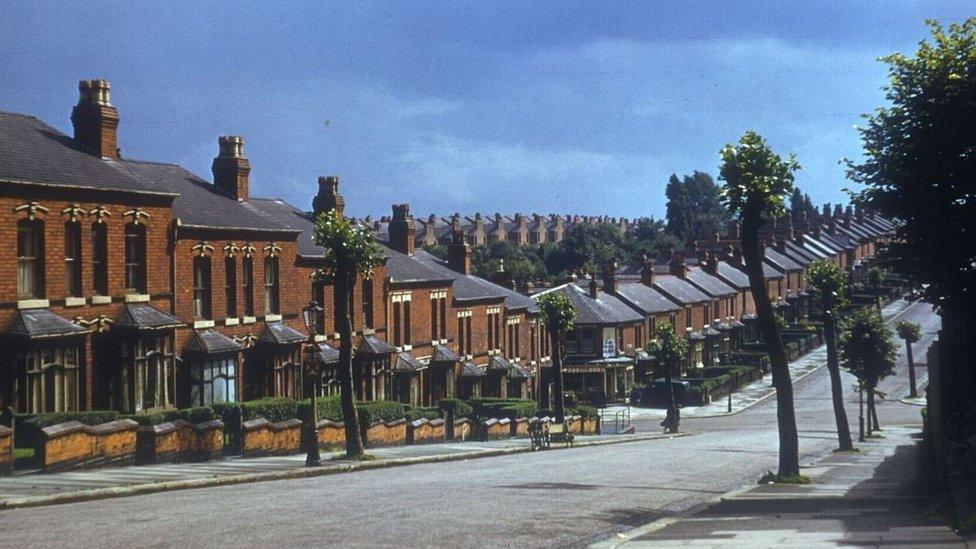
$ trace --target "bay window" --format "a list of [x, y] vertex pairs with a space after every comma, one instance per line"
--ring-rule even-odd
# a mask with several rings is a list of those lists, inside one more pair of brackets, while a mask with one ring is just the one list
[[208, 406], [215, 403], [232, 402], [237, 402], [237, 361], [232, 355], [225, 358], [205, 358], [198, 361], [188, 363], [188, 368], [190, 388], [190, 400], [192, 406]]
[[58, 345], [50, 344], [20, 350], [15, 357], [18, 382], [18, 399], [22, 411], [30, 414], [79, 411], [80, 386], [81, 346], [77, 340]]

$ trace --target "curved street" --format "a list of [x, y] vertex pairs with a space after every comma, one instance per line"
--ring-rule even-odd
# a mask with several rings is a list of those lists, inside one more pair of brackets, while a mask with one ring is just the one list
[[[765, 470], [775, 468], [777, 443], [774, 397], [745, 411], [724, 417], [684, 419], [681, 427], [689, 436], [663, 440], [384, 469], [324, 477], [220, 487], [0, 512], [0, 546], [35, 546], [56, 543], [62, 546], [256, 546], [290, 545], [397, 546], [577, 546], [599, 541], [660, 518], [686, 512], [730, 490], [754, 482]], [[795, 385], [796, 408], [802, 463], [828, 452], [836, 446], [827, 370], [823, 367]], [[908, 376], [902, 347], [898, 373], [881, 385], [888, 398], [878, 403], [881, 425], [921, 425], [920, 408], [897, 401], [908, 393]], [[921, 323], [923, 336], [914, 348], [920, 379], [925, 380], [925, 351], [939, 328], [939, 319], [927, 304], [914, 304], [898, 318]], [[845, 374], [849, 420], [857, 436], [857, 395], [851, 390], [853, 378]], [[657, 430], [659, 419], [637, 421], [638, 432]]]

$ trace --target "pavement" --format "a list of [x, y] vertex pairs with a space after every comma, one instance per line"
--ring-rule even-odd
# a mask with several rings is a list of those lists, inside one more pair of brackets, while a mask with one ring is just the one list
[[858, 444], [859, 452], [834, 452], [801, 467], [801, 473], [810, 479], [810, 485], [769, 484], [748, 486], [719, 498], [718, 502], [688, 517], [662, 519], [591, 546], [600, 549], [624, 547], [628, 549], [682, 547], [820, 547], [857, 546], [966, 547], [967, 543], [941, 522], [928, 514], [930, 499], [924, 495], [925, 476], [919, 474], [920, 448], [915, 444], [920, 435], [916, 428], [895, 426], [885, 429], [883, 437]]
[[[205, 462], [175, 463], [69, 471], [46, 474], [31, 472], [0, 480], [0, 509], [40, 506], [176, 490], [319, 476], [381, 468], [491, 457], [532, 451], [528, 438], [386, 447], [366, 450], [374, 459], [367, 461], [346, 459], [343, 452], [322, 453], [323, 466], [313, 468], [305, 467], [305, 454], [253, 458], [231, 457]], [[582, 448], [590, 446], [672, 438], [685, 435], [643, 434], [637, 435], [576, 436], [573, 448]], [[555, 443], [549, 451], [571, 449]]]
[[[717, 399], [706, 405], [693, 407], [682, 407], [681, 412], [681, 419], [724, 416], [741, 412], [775, 395], [775, 389], [771, 384], [771, 377], [767, 375], [740, 388], [732, 393], [732, 408], [730, 413], [727, 398]], [[826, 365], [827, 353], [825, 345], [821, 345], [808, 353], [789, 363], [789, 367], [792, 381], [796, 383]], [[882, 316], [886, 323], [891, 324], [897, 320], [912, 306], [912, 302], [902, 299], [896, 299], [882, 309]], [[664, 419], [666, 413], [665, 409], [631, 407], [629, 411], [631, 419]], [[627, 414], [627, 406], [610, 406], [600, 411], [604, 416], [612, 417], [616, 414]]]
[[[21, 509], [0, 509], [0, 547], [33, 547], [56, 543], [62, 547], [170, 546], [215, 547], [327, 546], [360, 547], [584, 547], [665, 519], [680, 519], [693, 516], [729, 492], [752, 486], [764, 472], [777, 466], [776, 400], [769, 398], [734, 415], [683, 419], [681, 429], [688, 436], [579, 447], [566, 451], [534, 452], [361, 470], [354, 473], [173, 491]], [[794, 384], [801, 463], [809, 466], [830, 455], [837, 444], [827, 371], [822, 367]], [[900, 348], [898, 372], [883, 381], [881, 388], [890, 397], [877, 403], [881, 425], [893, 434], [895, 425], [917, 430], [921, 424], [920, 407], [899, 402], [909, 393], [904, 353]], [[906, 308], [904, 318], [922, 325], [922, 338], [915, 346], [915, 357], [923, 357], [941, 324], [929, 305], [919, 304]], [[851, 389], [854, 378], [843, 372], [846, 408], [855, 433], [857, 425], [857, 396]], [[661, 432], [656, 420], [634, 420], [638, 432]], [[856, 528], [851, 522], [834, 522], [837, 533]], [[864, 481], [872, 476], [867, 469], [850, 472]], [[927, 373], [924, 363], [916, 365], [920, 380]], [[910, 441], [898, 439], [900, 449]]]

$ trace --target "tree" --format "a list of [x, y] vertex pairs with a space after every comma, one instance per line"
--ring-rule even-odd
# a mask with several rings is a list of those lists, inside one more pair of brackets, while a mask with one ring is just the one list
[[830, 378], [832, 398], [840, 451], [853, 450], [853, 445], [847, 415], [844, 406], [844, 397], [837, 352], [837, 323], [839, 311], [846, 302], [847, 275], [841, 268], [828, 260], [814, 261], [808, 268], [807, 275], [808, 287], [820, 301], [822, 305], [824, 333], [827, 350], [827, 364]]
[[547, 269], [550, 274], [563, 273], [572, 273], [581, 271], [590, 272], [596, 272], [611, 260], [619, 262], [629, 259], [624, 257], [624, 240], [618, 225], [601, 223], [599, 224], [575, 224], [567, 231], [555, 252], [551, 253], [545, 258]]
[[670, 324], [665, 324], [658, 328], [655, 340], [651, 340], [646, 347], [647, 352], [656, 356], [659, 362], [665, 366], [665, 379], [668, 386], [669, 397], [668, 418], [673, 418], [669, 423], [666, 417], [666, 429], [670, 432], [678, 432], [678, 410], [674, 394], [673, 383], [673, 371], [680, 366], [681, 362], [687, 357], [689, 346], [686, 339], [677, 335]]
[[912, 343], [919, 341], [921, 334], [919, 324], [906, 321], [899, 321], [896, 325], [896, 330], [899, 337], [905, 342], [906, 348], [906, 354], [909, 370], [910, 392], [910, 397], [915, 398], [918, 396], [917, 389], [915, 367], [913, 357]]
[[779, 457], [778, 474], [782, 478], [799, 476], [798, 437], [793, 399], [793, 391], [787, 358], [765, 283], [762, 266], [762, 250], [759, 240], [759, 230], [764, 218], [782, 215], [784, 208], [784, 198], [792, 189], [795, 171], [800, 168], [792, 155], [786, 161], [773, 152], [758, 134], [749, 130], [740, 139], [738, 145], [726, 145], [721, 152], [722, 163], [720, 179], [724, 181], [723, 196], [730, 213], [741, 220], [741, 245], [744, 262], [755, 304], [759, 327], [762, 331], [770, 359], [773, 381], [777, 397], [777, 416], [779, 436]]
[[556, 424], [565, 422], [564, 407], [564, 396], [562, 364], [562, 350], [560, 342], [564, 333], [573, 328], [576, 315], [576, 308], [567, 296], [556, 293], [547, 293], [538, 298], [538, 302], [542, 321], [548, 332], [550, 338], [552, 353], [552, 364], [555, 389], [554, 410]]
[[[892, 335], [877, 312], [868, 308], [861, 308], [848, 318], [841, 340], [840, 353], [845, 368], [855, 376], [868, 395], [868, 415], [875, 418], [875, 429], [877, 429], [877, 411], [875, 403], [875, 394], [878, 382], [895, 372], [896, 358], [895, 345], [892, 341]], [[868, 420], [869, 433], [870, 435], [872, 422]]]
[[315, 222], [314, 240], [317, 245], [323, 248], [326, 261], [331, 265], [334, 282], [336, 323], [340, 338], [338, 373], [340, 385], [340, 394], [346, 437], [346, 453], [349, 458], [363, 455], [363, 450], [354, 398], [352, 359], [352, 331], [349, 307], [357, 276], [369, 277], [373, 268], [383, 263], [383, 253], [370, 230], [366, 226], [352, 224], [332, 209], [325, 213], [319, 213]]
[[875, 302], [876, 307], [879, 313], [881, 313], [880, 287], [884, 279], [883, 274], [880, 269], [876, 267], [872, 267], [867, 271], [865, 276], [867, 284], [871, 287]]
[[723, 224], [727, 217], [727, 212], [721, 201], [720, 188], [707, 173], [696, 171], [691, 175], [685, 175], [681, 180], [673, 173], [666, 187], [667, 207], [666, 213], [668, 229], [671, 234], [684, 242], [695, 240], [709, 239], [722, 229]]
[[976, 374], [965, 357], [976, 356], [976, 338], [972, 337], [976, 319], [976, 198], [973, 192], [973, 177], [976, 167], [976, 67], [976, 17], [946, 27], [928, 20], [931, 38], [920, 43], [913, 57], [898, 52], [882, 59], [888, 66], [889, 83], [883, 88], [888, 105], [865, 116], [866, 123], [859, 131], [863, 146], [863, 162], [848, 162], [848, 178], [867, 187], [855, 193], [855, 202], [898, 222], [896, 234], [883, 254], [891, 268], [922, 287], [925, 299], [939, 306], [942, 325], [944, 379], [953, 381], [944, 385], [939, 418], [963, 413], [976, 399]]

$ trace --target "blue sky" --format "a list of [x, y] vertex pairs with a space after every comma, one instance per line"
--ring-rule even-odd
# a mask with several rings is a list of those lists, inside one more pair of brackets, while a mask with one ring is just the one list
[[882, 104], [885, 67], [875, 58], [896, 51], [911, 52], [927, 34], [923, 19], [957, 21], [973, 13], [967, 2], [889, 2], [490, 2], [306, 4], [284, 2], [84, 3], [0, 2], [0, 110], [32, 113], [70, 135], [69, 116], [80, 78], [109, 78], [113, 103], [120, 109], [120, 146], [125, 157], [177, 162], [208, 179], [219, 134], [242, 134], [252, 166], [251, 192], [308, 207], [319, 175], [338, 174], [350, 214], [387, 215], [393, 202], [409, 202], [414, 215], [478, 211], [579, 213], [624, 216], [664, 215], [664, 188], [670, 173], [717, 172], [719, 149], [751, 128], [766, 136], [776, 151], [796, 154], [803, 168], [796, 183], [817, 202], [842, 200], [846, 181], [838, 159], [859, 155], [858, 116]]

